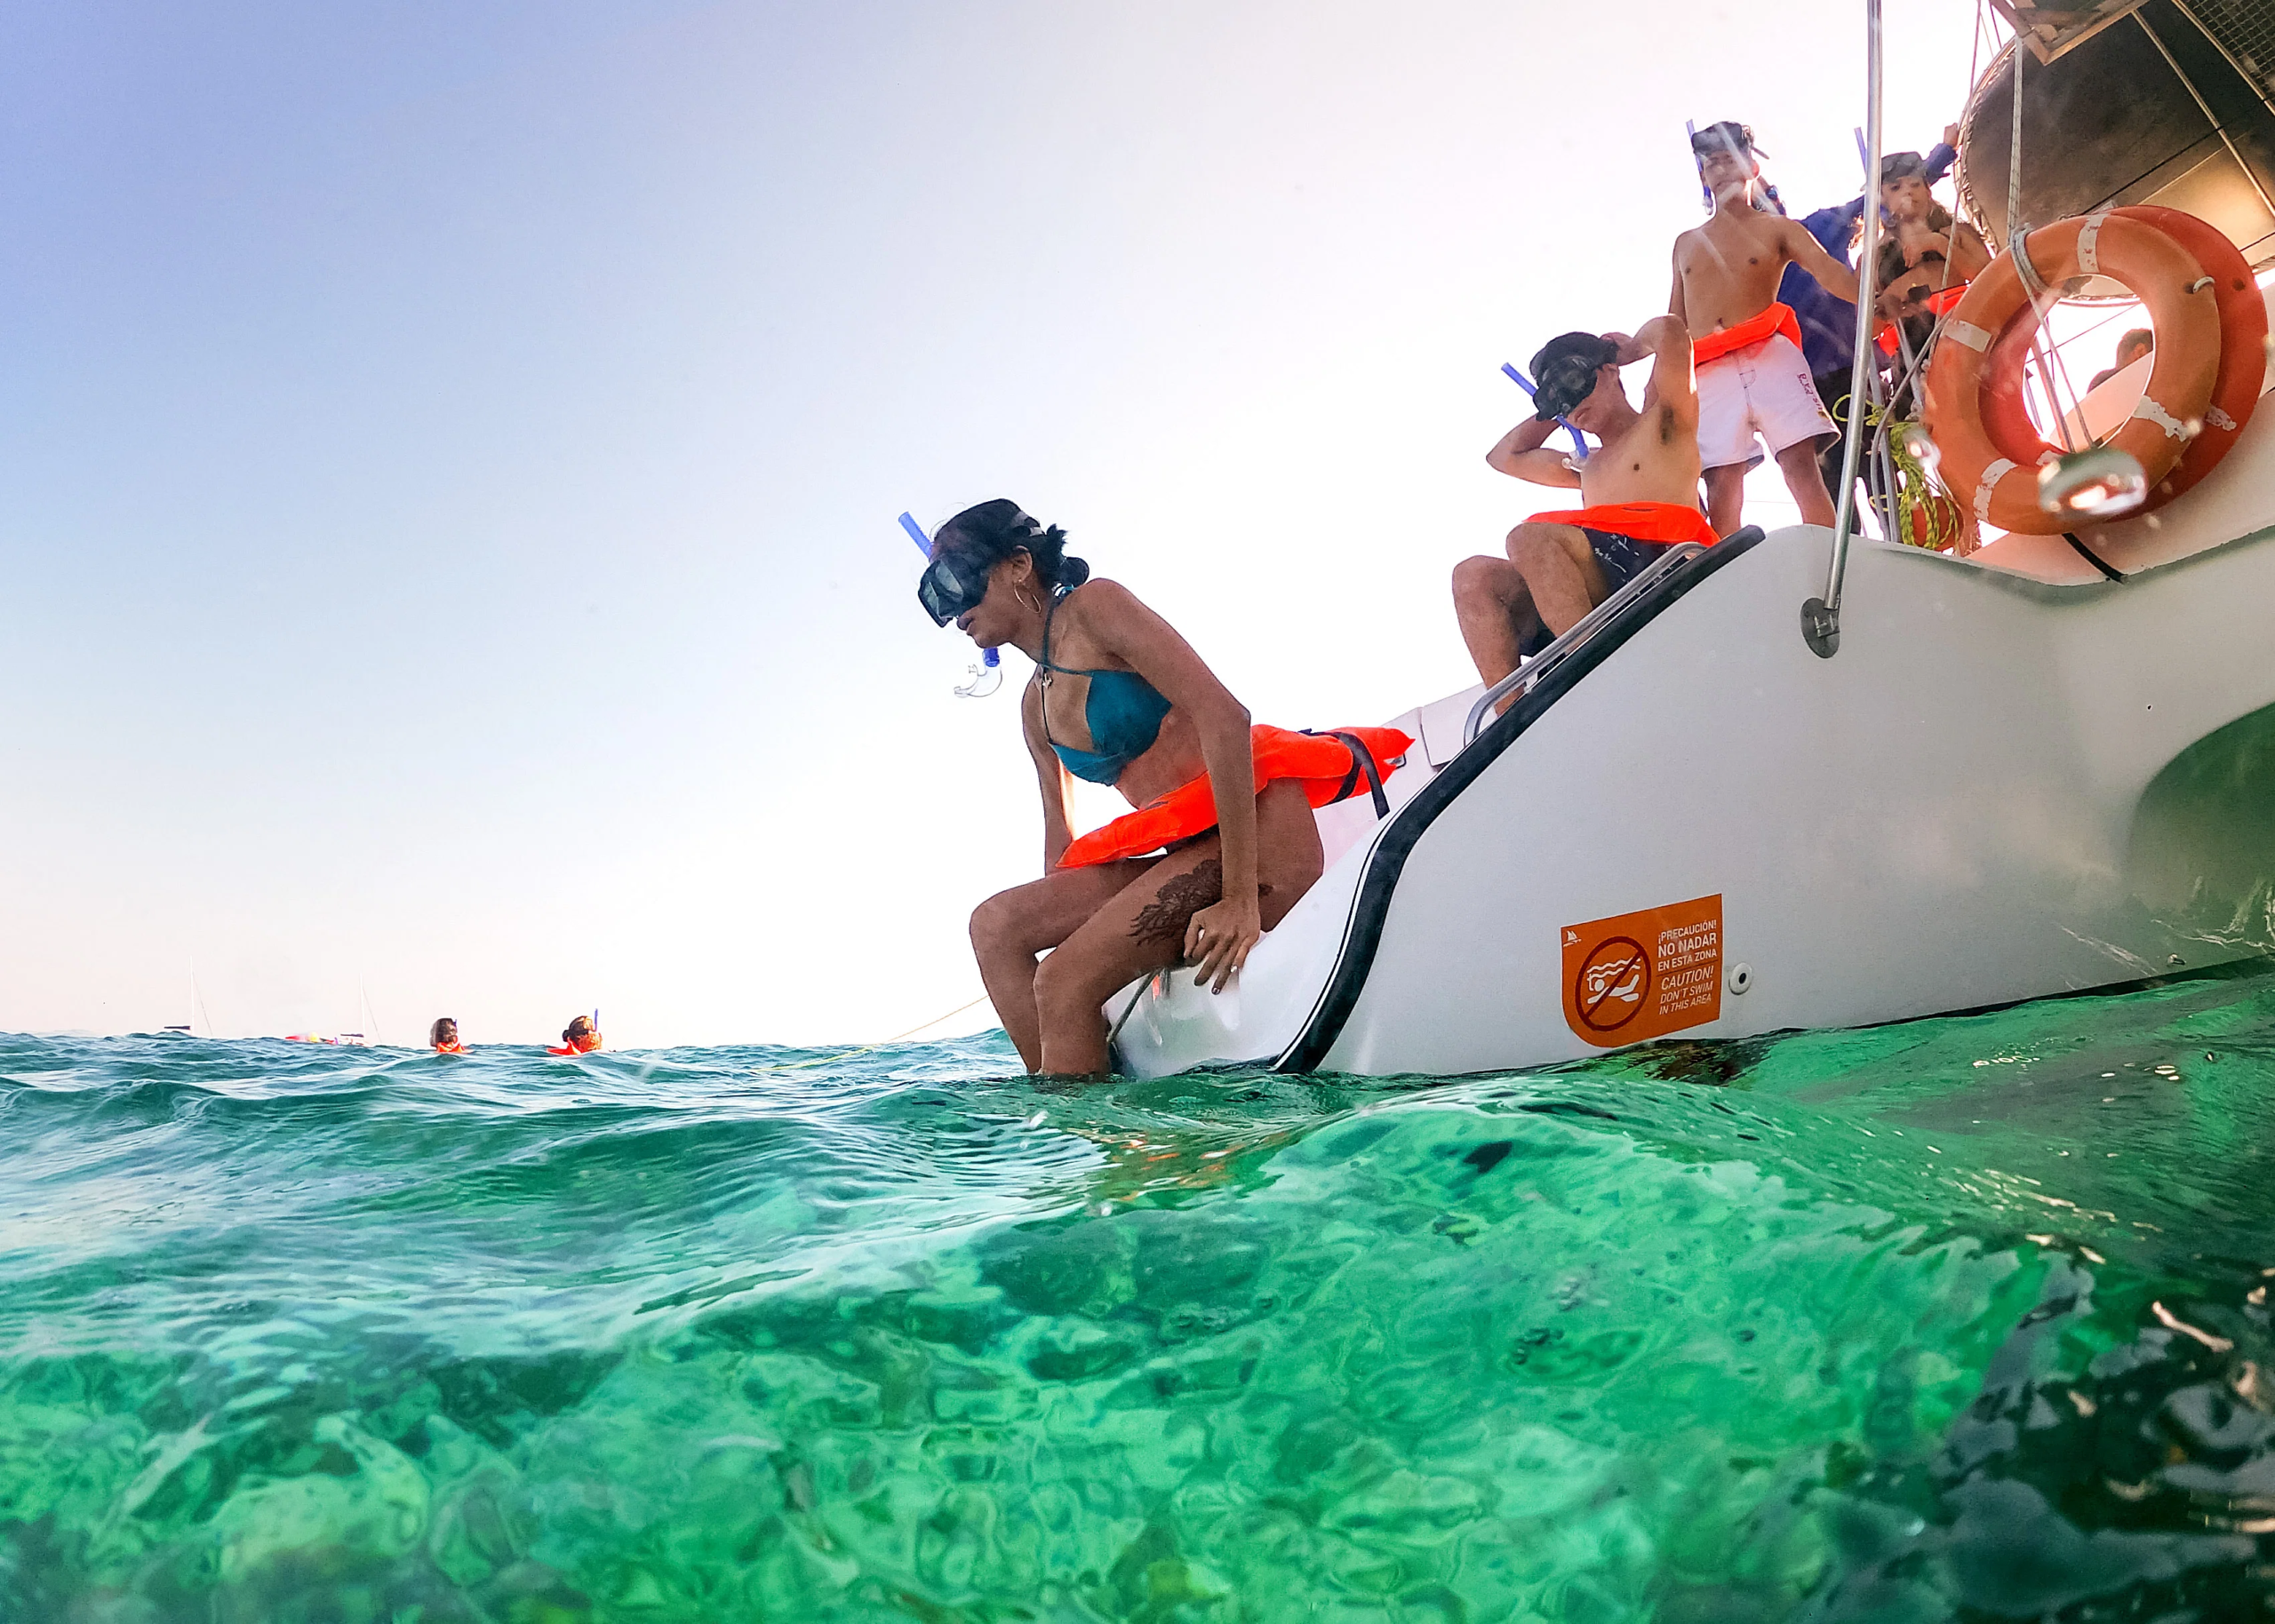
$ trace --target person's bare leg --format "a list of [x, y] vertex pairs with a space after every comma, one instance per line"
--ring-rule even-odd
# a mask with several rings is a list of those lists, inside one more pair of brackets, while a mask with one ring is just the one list
[[1521, 642], [1538, 629], [1540, 620], [1521, 574], [1509, 560], [1478, 556], [1465, 560], [1453, 569], [1452, 588], [1457, 620], [1465, 644], [1483, 682], [1489, 687], [1517, 668]]
[[1511, 531], [1510, 555], [1524, 578], [1541, 618], [1551, 633], [1561, 636], [1609, 594], [1608, 584], [1582, 529], [1574, 525], [1528, 522]]
[[[1042, 1024], [1042, 1071], [1055, 1076], [1098, 1076], [1110, 1068], [1104, 1001], [1139, 975], [1181, 962], [1185, 931], [1193, 914], [1221, 899], [1221, 840], [1213, 834], [1161, 859], [1099, 909], [1041, 964], [1033, 986]], [[1323, 855], [1314, 817], [1300, 784], [1285, 779], [1268, 785], [1258, 797], [1257, 830], [1261, 919], [1267, 930], [1277, 925], [1322, 872]]]
[[1039, 954], [1067, 940], [1099, 909], [1141, 874], [1148, 864], [1134, 860], [1061, 871], [992, 896], [972, 913], [970, 934], [983, 982], [998, 1017], [1030, 1072], [1039, 1068], [1042, 1045], [1035, 989]]
[[1741, 527], [1743, 521], [1744, 482], [1747, 468], [1743, 463], [1706, 469], [1704, 474], [1707, 497], [1707, 519], [1718, 537], [1727, 537]]
[[[1837, 520], [1834, 504], [1819, 466], [1814, 441], [1802, 441], [1777, 453], [1776, 458], [1789, 490], [1800, 510], [1801, 522], [1832, 528]], [[1728, 535], [1717, 523], [1717, 534]]]

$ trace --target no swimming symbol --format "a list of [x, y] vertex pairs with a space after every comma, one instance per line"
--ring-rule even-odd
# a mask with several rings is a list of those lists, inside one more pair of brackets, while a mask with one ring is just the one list
[[1722, 898], [1718, 895], [1567, 927], [1561, 930], [1564, 1011], [1569, 1029], [1594, 1047], [1615, 1047], [1715, 1021], [1720, 1016]]
[[1652, 969], [1649, 955], [1640, 943], [1622, 935], [1600, 943], [1584, 956], [1573, 991], [1574, 1003], [1582, 1022], [1594, 1033], [1610, 1033], [1632, 1022], [1644, 1007], [1650, 986]]

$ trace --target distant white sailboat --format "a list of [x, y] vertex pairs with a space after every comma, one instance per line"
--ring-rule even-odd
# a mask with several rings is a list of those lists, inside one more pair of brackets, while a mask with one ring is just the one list
[[202, 1015], [204, 1019], [204, 1036], [210, 1039], [217, 1036], [208, 1010], [205, 1007], [195, 972], [193, 967], [189, 976], [189, 993], [187, 1010], [189, 1019], [182, 1023], [169, 1023], [159, 1029], [164, 1032], [190, 1036], [197, 1036], [196, 1024]]

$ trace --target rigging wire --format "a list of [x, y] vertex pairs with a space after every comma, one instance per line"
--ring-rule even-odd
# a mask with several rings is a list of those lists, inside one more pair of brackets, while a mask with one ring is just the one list
[[2009, 186], [2005, 233], [2010, 247], [2025, 235], [2021, 229], [2021, 160], [2023, 132], [2023, 60], [2025, 48], [2018, 22], [2010, 42], [2012, 123], [2010, 139]]
[[1984, 20], [1985, 0], [1976, 0], [1969, 71], [1968, 80], [1968, 95], [1971, 100], [1979, 77], [1980, 59], [1984, 36]]

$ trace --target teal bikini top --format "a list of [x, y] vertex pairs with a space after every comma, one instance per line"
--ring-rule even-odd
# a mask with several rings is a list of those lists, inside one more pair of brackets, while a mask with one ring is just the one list
[[1050, 627], [1060, 601], [1055, 598], [1046, 616], [1042, 650], [1037, 662], [1044, 691], [1043, 728], [1048, 741], [1047, 691], [1053, 673], [1081, 675], [1090, 678], [1084, 720], [1096, 748], [1085, 752], [1051, 741], [1051, 747], [1068, 771], [1088, 781], [1110, 785], [1116, 782], [1129, 765], [1152, 747], [1172, 705], [1154, 687], [1136, 673], [1118, 670], [1072, 668], [1056, 665], [1050, 658]]

